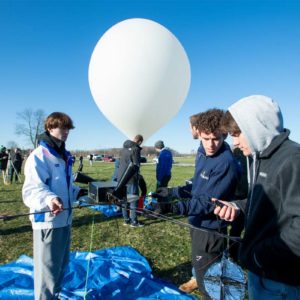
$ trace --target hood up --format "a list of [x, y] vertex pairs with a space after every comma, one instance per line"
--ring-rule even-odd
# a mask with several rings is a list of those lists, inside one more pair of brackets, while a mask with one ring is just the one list
[[262, 95], [253, 95], [241, 99], [228, 108], [229, 111], [235, 120], [247, 140], [252, 153], [261, 152], [267, 148], [275, 137], [281, 133], [284, 130], [282, 114], [278, 104], [270, 98]]
[[143, 149], [135, 142], [130, 140], [126, 140], [123, 145], [124, 148], [126, 148], [130, 149], [134, 147], [138, 147], [139, 149]]

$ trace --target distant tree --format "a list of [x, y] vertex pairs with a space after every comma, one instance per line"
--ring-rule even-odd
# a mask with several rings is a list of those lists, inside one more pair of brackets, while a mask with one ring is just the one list
[[28, 141], [34, 146], [32, 147], [36, 147], [37, 143], [37, 139], [38, 135], [42, 133], [44, 130], [44, 123], [46, 116], [45, 112], [43, 110], [39, 109], [35, 111], [31, 109], [25, 109], [24, 111], [17, 113], [17, 117], [20, 121], [20, 123], [16, 124], [16, 134], [21, 136], [25, 136]]
[[12, 141], [8, 141], [7, 144], [7, 148], [10, 149], [18, 148], [18, 144], [16, 142]]

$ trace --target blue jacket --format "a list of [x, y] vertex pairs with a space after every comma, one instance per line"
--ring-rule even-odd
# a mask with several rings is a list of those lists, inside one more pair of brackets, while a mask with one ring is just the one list
[[237, 163], [233, 156], [230, 148], [225, 141], [218, 152], [212, 156], [206, 156], [205, 151], [201, 144], [198, 150], [196, 160], [195, 171], [192, 184], [177, 188], [177, 196], [180, 198], [190, 198], [189, 200], [177, 202], [178, 207], [180, 214], [189, 216], [189, 223], [197, 227], [203, 227], [213, 229], [217, 229], [226, 226], [227, 222], [218, 220], [216, 215], [213, 214], [214, 206], [210, 200], [212, 197], [225, 200], [233, 200], [234, 197], [234, 193], [238, 179], [239, 171]]
[[170, 150], [166, 148], [163, 148], [160, 152], [158, 159], [158, 163], [156, 169], [156, 177], [157, 181], [161, 182], [164, 176], [171, 176], [171, 172], [173, 160], [173, 158], [172, 154]]

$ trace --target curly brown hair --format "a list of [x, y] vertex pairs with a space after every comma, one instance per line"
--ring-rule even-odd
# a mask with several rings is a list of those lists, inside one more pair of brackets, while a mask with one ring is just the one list
[[198, 117], [197, 125], [196, 126], [199, 131], [199, 132], [203, 132], [207, 134], [219, 132], [223, 132], [221, 128], [221, 121], [225, 113], [223, 110], [215, 108], [211, 109], [210, 109], [205, 112], [199, 114]]

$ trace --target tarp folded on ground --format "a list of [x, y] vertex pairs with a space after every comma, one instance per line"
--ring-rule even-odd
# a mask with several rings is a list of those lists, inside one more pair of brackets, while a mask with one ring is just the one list
[[120, 207], [119, 207], [115, 205], [94, 205], [96, 206], [92, 206], [88, 207], [90, 208], [97, 211], [102, 212], [105, 216], [110, 217], [123, 215], [122, 214]]
[[87, 205], [88, 208], [98, 211], [104, 214], [105, 216], [110, 217], [118, 216], [122, 215], [121, 209], [122, 208], [118, 206], [113, 204], [109, 205], [99, 205], [99, 204], [91, 206], [90, 203], [80, 202], [78, 202], [78, 201], [73, 204], [77, 205], [81, 205], [79, 206], [84, 207]]
[[[89, 252], [75, 252], [71, 253], [70, 262], [64, 278], [61, 299], [100, 299], [107, 300], [111, 299], [116, 300], [153, 299], [180, 300], [197, 299], [190, 295], [182, 293], [174, 285], [153, 277], [151, 268], [147, 260], [134, 249], [128, 246], [124, 246]], [[0, 266], [0, 299], [33, 299], [33, 263], [31, 258], [23, 254], [19, 259], [11, 263]]]

